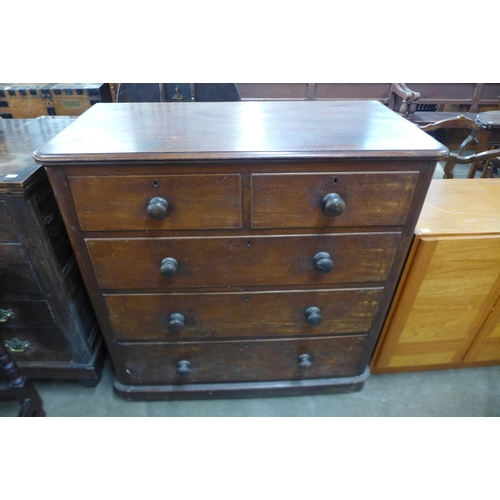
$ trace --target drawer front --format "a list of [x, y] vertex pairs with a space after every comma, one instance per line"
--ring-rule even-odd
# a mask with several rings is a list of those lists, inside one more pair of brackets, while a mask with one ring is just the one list
[[2, 294], [41, 294], [42, 292], [30, 262], [22, 245], [20, 244], [0, 244], [0, 277], [2, 285]]
[[10, 310], [14, 313], [14, 317], [3, 323], [1, 327], [3, 329], [7, 329], [28, 328], [43, 325], [48, 325], [55, 324], [55, 320], [47, 302], [43, 300], [21, 301], [10, 301], [2, 300], [0, 303], [0, 308]]
[[[252, 228], [342, 227], [349, 226], [399, 226], [405, 223], [413, 193], [419, 174], [415, 172], [385, 173], [375, 172], [374, 173], [296, 174], [256, 174], [251, 176], [252, 220]], [[323, 198], [329, 194], [338, 194], [345, 204], [345, 208], [341, 214], [336, 216], [326, 215], [323, 209]]]
[[[364, 289], [233, 293], [133, 295], [106, 295], [105, 300], [117, 340], [161, 340], [166, 341], [190, 339], [227, 338], [233, 337], [308, 336], [356, 333], [364, 333], [369, 330], [383, 292], [382, 288]], [[318, 311], [309, 308], [316, 307]]]
[[0, 342], [4, 343], [7, 342], [8, 349], [14, 360], [19, 363], [40, 362], [71, 362], [72, 359], [65, 342], [59, 329], [52, 327], [42, 328], [0, 329]]
[[5, 242], [18, 243], [19, 239], [16, 228], [10, 215], [7, 210], [6, 205], [4, 201], [0, 201], [0, 242]]
[[[72, 177], [68, 178], [82, 231], [155, 230], [242, 228], [240, 175], [236, 174], [227, 175], [180, 175], [158, 176], [116, 176]], [[162, 202], [150, 202], [155, 198], [160, 198], [166, 201], [167, 205]], [[149, 214], [154, 212], [159, 218], [155, 219]]]
[[[333, 234], [288, 236], [226, 237], [187, 238], [87, 239], [87, 244], [99, 284], [102, 289], [128, 289], [259, 285], [281, 285], [306, 284], [323, 285], [336, 283], [385, 282], [401, 233], [366, 233], [361, 234]], [[314, 259], [320, 253], [328, 253], [334, 268], [329, 273], [318, 272]], [[161, 264], [167, 257], [177, 261], [175, 276], [165, 276], [160, 273]]]
[[[122, 384], [179, 384], [188, 383], [281, 380], [294, 380], [357, 375], [359, 360], [362, 353], [366, 337], [362, 336], [347, 337], [257, 341], [144, 344], [121, 344], [117, 346], [121, 361], [117, 366], [117, 377]], [[191, 372], [179, 376], [178, 371], [182, 366]], [[190, 365], [178, 363], [186, 360]]]

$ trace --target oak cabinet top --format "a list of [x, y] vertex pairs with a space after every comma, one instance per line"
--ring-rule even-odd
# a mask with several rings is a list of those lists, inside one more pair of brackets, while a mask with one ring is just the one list
[[416, 229], [416, 234], [422, 236], [438, 236], [479, 235], [500, 234], [500, 179], [433, 179], [430, 186]]
[[48, 166], [68, 161], [79, 162], [106, 162], [148, 160], [172, 161], [295, 158], [424, 158], [436, 160], [447, 156], [447, 148], [406, 120], [376, 101], [306, 101], [302, 102], [150, 103], [98, 103], [83, 114], [71, 125], [34, 153], [36, 161]]

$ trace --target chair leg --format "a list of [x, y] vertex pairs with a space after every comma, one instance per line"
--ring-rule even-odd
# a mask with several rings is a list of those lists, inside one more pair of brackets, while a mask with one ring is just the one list
[[33, 385], [32, 381], [21, 375], [15, 361], [11, 358], [10, 354], [0, 342], [0, 366], [5, 372], [10, 382], [9, 391], [13, 397], [5, 397], [5, 393], [1, 399], [17, 400], [21, 404], [21, 409], [18, 416], [35, 416], [44, 417], [46, 415], [42, 407], [43, 403], [41, 398]]
[[454, 175], [453, 171], [455, 167], [456, 163], [455, 159], [454, 158], [450, 156], [447, 161], [443, 169], [444, 171], [443, 179], [453, 179]]
[[[476, 142], [477, 140], [477, 146], [476, 153], [480, 153], [487, 150], [487, 145], [491, 132], [489, 129], [481, 129], [477, 131]], [[486, 169], [487, 165], [480, 161], [478, 162], [474, 162], [471, 167], [469, 171], [468, 178], [474, 178], [477, 171], [483, 163], [483, 171], [481, 177], [483, 178], [485, 177]]]

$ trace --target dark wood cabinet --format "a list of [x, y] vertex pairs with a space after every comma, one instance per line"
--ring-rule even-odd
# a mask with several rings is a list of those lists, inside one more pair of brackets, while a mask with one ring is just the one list
[[445, 147], [378, 102], [235, 102], [215, 103], [98, 104], [83, 115], [76, 122], [35, 153], [36, 160], [46, 167], [116, 370], [115, 388], [127, 399], [148, 399], [318, 393], [359, 390], [369, 375], [368, 365], [406, 256], [417, 219], [437, 161], [448, 153]]
[[105, 346], [68, 237], [51, 188], [44, 169], [37, 165], [32, 157], [32, 152], [74, 121], [67, 117], [47, 118], [0, 120], [0, 309], [11, 311], [13, 317], [0, 328], [0, 340], [7, 348], [23, 374], [33, 378], [54, 378], [79, 379], [84, 383], [93, 384], [99, 380], [105, 353]]

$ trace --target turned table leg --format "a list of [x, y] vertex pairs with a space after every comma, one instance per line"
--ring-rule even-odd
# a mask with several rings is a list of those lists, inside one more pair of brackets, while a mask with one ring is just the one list
[[[0, 401], [13, 401], [17, 400], [21, 405], [21, 409], [18, 416], [27, 416], [42, 417], [46, 415], [42, 407], [43, 402], [31, 381], [21, 374], [17, 365], [3, 344], [0, 341], [0, 367], [6, 374], [9, 381], [9, 389], [0, 391]], [[0, 310], [0, 322], [5, 322], [9, 317], [9, 311]]]

